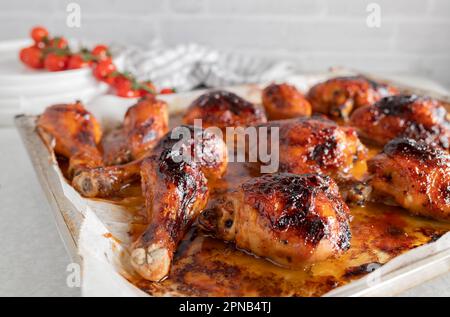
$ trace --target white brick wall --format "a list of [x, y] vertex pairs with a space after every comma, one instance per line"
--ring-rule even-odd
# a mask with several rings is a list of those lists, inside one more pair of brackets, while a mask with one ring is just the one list
[[[194, 41], [227, 50], [236, 50], [259, 56], [272, 56], [295, 61], [304, 71], [319, 71], [333, 65], [342, 65], [382, 73], [396, 73], [429, 76], [450, 88], [450, 0], [257, 0], [53, 0], [15, 0], [11, 1], [0, 1], [0, 40], [25, 37], [31, 25], [38, 24], [47, 25], [51, 31], [69, 36], [106, 42], [115, 41], [137, 44], [145, 44], [157, 39], [169, 45]], [[65, 25], [66, 5], [70, 2], [80, 3], [82, 11], [82, 28], [70, 29]], [[372, 2], [379, 3], [382, 11], [381, 29], [371, 29], [366, 26], [366, 5]]]

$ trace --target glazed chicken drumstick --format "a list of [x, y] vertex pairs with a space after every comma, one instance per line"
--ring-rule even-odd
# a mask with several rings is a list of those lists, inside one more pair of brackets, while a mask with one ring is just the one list
[[264, 109], [250, 102], [231, 92], [225, 91], [210, 91], [200, 96], [195, 100], [191, 104], [187, 110], [183, 118], [183, 122], [190, 125], [194, 124], [194, 119], [201, 119], [203, 128], [207, 128], [212, 126], [223, 130], [227, 127], [243, 127], [266, 122], [267, 120]]
[[133, 161], [123, 164], [96, 168], [83, 171], [74, 177], [73, 181], [73, 185], [84, 197], [106, 197], [115, 193], [128, 184], [140, 179], [140, 166], [143, 160], [149, 153], [159, 140], [168, 130], [168, 112], [166, 103], [158, 100], [154, 96], [150, 96], [139, 100], [137, 104], [129, 108], [125, 116], [124, 125], [120, 133], [123, 133], [123, 140], [126, 150], [119, 144], [118, 148], [110, 144], [108, 148], [112, 148], [107, 155], [115, 157], [119, 162], [126, 162], [133, 158]]
[[[206, 131], [187, 126], [182, 126], [174, 129], [184, 129], [190, 132], [192, 138], [184, 138], [182, 145], [177, 147], [180, 137], [175, 137], [170, 133], [165, 136], [156, 147], [151, 156], [145, 159], [141, 168], [143, 194], [146, 200], [146, 207], [148, 218], [148, 227], [133, 245], [131, 259], [132, 265], [143, 278], [153, 281], [158, 281], [167, 276], [177, 246], [193, 222], [206, 205], [209, 193], [207, 185], [208, 179], [220, 178], [225, 172], [227, 165], [227, 148], [221, 137]], [[188, 153], [193, 160], [182, 159], [183, 153]]]
[[153, 94], [141, 99], [127, 110], [123, 123], [123, 127], [113, 131], [102, 139], [103, 154], [105, 165], [117, 165], [140, 159], [145, 156], [156, 144], [159, 140], [168, 130], [168, 105], [163, 101], [156, 99]]
[[372, 177], [370, 183], [373, 188], [375, 199], [386, 202], [386, 198], [392, 198], [395, 203], [415, 214], [448, 221], [450, 220], [450, 155], [438, 147], [434, 147], [422, 141], [404, 138], [400, 138], [390, 141], [384, 148], [383, 152], [368, 161], [368, 170]]
[[332, 78], [324, 82], [317, 84], [311, 88], [307, 95], [308, 100], [310, 101], [314, 112], [319, 112], [336, 118], [340, 118], [347, 120], [352, 111], [363, 106], [370, 105], [384, 97], [398, 93], [397, 89], [393, 87], [375, 82], [362, 76], [350, 76], [348, 77], [340, 77]]
[[[363, 144], [359, 140], [355, 130], [350, 127], [343, 127], [338, 125], [332, 121], [322, 117], [314, 117], [310, 118], [299, 118], [275, 121], [271, 121], [257, 127], [268, 127], [267, 134], [268, 141], [271, 139], [272, 128], [278, 128], [279, 138], [278, 146], [280, 155], [279, 162], [279, 171], [297, 174], [310, 173], [322, 173], [337, 178], [341, 176], [347, 176], [356, 161], [365, 158], [367, 154], [367, 150]], [[268, 142], [269, 151], [273, 144]]]
[[201, 227], [221, 239], [234, 242], [238, 248], [243, 249], [287, 267], [298, 267], [307, 262], [322, 260], [339, 254], [348, 249], [350, 245], [349, 210], [341, 198], [336, 184], [331, 178], [317, 174], [296, 175], [287, 173], [269, 174], [246, 181], [234, 192], [227, 196], [223, 202], [212, 208], [204, 211], [200, 216], [199, 221]]
[[[279, 152], [279, 166], [278, 171], [297, 174], [312, 173], [324, 174], [332, 177], [339, 185], [346, 201], [352, 204], [362, 204], [367, 198], [370, 188], [352, 177], [351, 171], [358, 160], [364, 160], [367, 156], [367, 150], [358, 137], [355, 129], [337, 125], [334, 121], [321, 117], [314, 117], [310, 118], [300, 118], [272, 121], [257, 127], [267, 127], [267, 145], [270, 153]], [[272, 140], [272, 128], [278, 128], [279, 135], [276, 144]], [[254, 153], [258, 151], [250, 148]], [[279, 147], [274, 149], [273, 145]]]
[[97, 146], [101, 138], [102, 132], [99, 124], [92, 114], [86, 110], [80, 102], [70, 104], [61, 104], [48, 107], [40, 117], [37, 122], [37, 127], [42, 133], [43, 138], [47, 140], [51, 136], [50, 144], [53, 144], [55, 153], [63, 156], [69, 159], [69, 167], [68, 172], [70, 178], [85, 170], [97, 167], [102, 165], [102, 156]]
[[148, 153], [168, 131], [168, 107], [166, 102], [157, 99], [152, 94], [146, 98], [141, 99], [137, 104], [129, 108], [125, 115], [123, 128], [129, 144], [132, 158], [135, 160], [145, 157]]
[[266, 111], [267, 116], [269, 120], [278, 120], [299, 117], [307, 117], [311, 116], [312, 108], [311, 110], [311, 105], [307, 99], [293, 86], [285, 83], [281, 84], [271, 84], [262, 90], [262, 103]]
[[389, 141], [397, 137], [405, 137], [424, 141], [428, 143], [440, 146], [446, 149], [450, 149], [450, 115], [439, 101], [426, 97], [420, 97], [412, 95], [399, 95], [384, 98], [373, 105], [360, 108], [355, 111], [351, 117], [351, 124], [358, 129], [358, 133], [365, 139], [379, 145], [384, 145]]

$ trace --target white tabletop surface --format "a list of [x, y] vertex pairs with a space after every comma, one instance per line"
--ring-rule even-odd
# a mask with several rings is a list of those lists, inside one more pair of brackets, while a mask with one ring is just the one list
[[[80, 295], [80, 289], [68, 287], [66, 283], [67, 274], [66, 269], [70, 261], [69, 257], [58, 234], [49, 206], [39, 184], [25, 149], [15, 128], [11, 127], [0, 128], [0, 147], [2, 151], [0, 158], [0, 253], [0, 296], [76, 296]], [[402, 294], [404, 296], [450, 296], [450, 273], [425, 283]]]
[[76, 288], [69, 288], [66, 284], [66, 268], [70, 261], [59, 235], [49, 206], [39, 184], [28, 156], [18, 133], [14, 128], [0, 128], [0, 144], [3, 149], [0, 158], [0, 251], [0, 296], [75, 296], [80, 294], [80, 290]]

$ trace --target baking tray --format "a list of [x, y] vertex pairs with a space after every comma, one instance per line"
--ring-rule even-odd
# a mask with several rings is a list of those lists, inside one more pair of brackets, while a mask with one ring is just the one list
[[[23, 114], [15, 117], [15, 123], [30, 157], [39, 181], [51, 207], [59, 233], [72, 260], [82, 265], [82, 260], [79, 255], [77, 243], [83, 221], [83, 215], [65, 195], [58, 174], [53, 167], [54, 165], [53, 156], [36, 131], [36, 116]], [[390, 265], [389, 270], [381, 275], [377, 275], [377, 270], [360, 279], [333, 290], [324, 296], [393, 296], [433, 278], [450, 271], [450, 243], [441, 243], [437, 240], [434, 247], [426, 250], [421, 247], [408, 251], [413, 257], [406, 265], [403, 263], [395, 264], [395, 258], [386, 264]], [[189, 93], [177, 94], [163, 97], [171, 107], [171, 111], [179, 111], [203, 91], [196, 91]], [[447, 103], [447, 108], [450, 112], [449, 96], [435, 93], [435, 92], [407, 86], [375, 76], [364, 74], [368, 77], [395, 85], [401, 89], [413, 93], [432, 96]], [[328, 73], [314, 76], [301, 76], [286, 80], [290, 82], [300, 82], [317, 81], [332, 76], [341, 75], [341, 73]], [[241, 89], [248, 89], [250, 85], [231, 88], [235, 92]], [[448, 233], [444, 238], [449, 238]]]

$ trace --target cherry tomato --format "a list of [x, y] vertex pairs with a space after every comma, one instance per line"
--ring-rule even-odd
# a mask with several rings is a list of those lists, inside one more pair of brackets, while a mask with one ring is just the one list
[[96, 78], [100, 80], [105, 81], [110, 78], [111, 74], [116, 71], [116, 67], [115, 66], [110, 59], [106, 59], [108, 60], [100, 61], [94, 68], [93, 73]]
[[121, 97], [130, 98], [135, 98], [140, 97], [142, 96], [140, 90], [129, 88], [124, 87], [122, 88], [116, 89], [116, 94]]
[[90, 65], [89, 61], [85, 60], [82, 55], [78, 54], [75, 54], [70, 57], [68, 62], [67, 69], [77, 69], [89, 66]]
[[116, 94], [116, 95], [127, 98], [136, 98], [142, 96], [141, 92], [139, 89], [135, 89], [133, 82], [128, 78], [126, 76], [120, 75], [116, 78], [115, 84]]
[[99, 60], [103, 60], [108, 59], [111, 55], [109, 51], [109, 48], [105, 45], [99, 45], [95, 46], [91, 53]]
[[39, 26], [37, 26], [32, 29], [30, 34], [32, 39], [37, 43], [45, 41], [48, 37], [49, 34], [47, 29], [43, 27]]
[[127, 77], [122, 74], [119, 74], [119, 75], [115, 77], [114, 85], [113, 85], [116, 90], [122, 90], [120, 91], [130, 90], [132, 87], [132, 81]]
[[122, 74], [118, 74], [118, 75], [114, 77], [113, 87], [116, 89], [117, 89], [126, 85], [128, 85], [128, 87], [131, 87], [131, 82], [129, 78], [126, 75]]
[[140, 90], [142, 96], [148, 95], [152, 95], [156, 94], [156, 89], [152, 82], [150, 81], [145, 81], [140, 84], [142, 88]]
[[66, 55], [59, 55], [55, 53], [50, 53], [45, 57], [44, 64], [45, 68], [50, 71], [61, 71], [66, 69], [69, 59], [70, 58]]
[[170, 94], [175, 93], [175, 89], [171, 88], [164, 88], [160, 90], [160, 94]]
[[47, 46], [46, 42], [44, 41], [40, 41], [42, 42], [36, 42], [34, 46], [35, 46], [41, 49], [45, 49]]
[[68, 47], [68, 43], [66, 39], [63, 37], [56, 37], [50, 40], [50, 47], [61, 49], [64, 49]]
[[35, 46], [31, 46], [21, 49], [21, 50], [19, 54], [20, 60], [26, 65], [32, 68], [39, 69], [43, 68], [44, 66], [43, 57], [43, 53], [41, 49]]
[[109, 85], [114, 87], [116, 78], [117, 76], [115, 72], [117, 71], [113, 72], [107, 76], [107, 77], [102, 80]]

